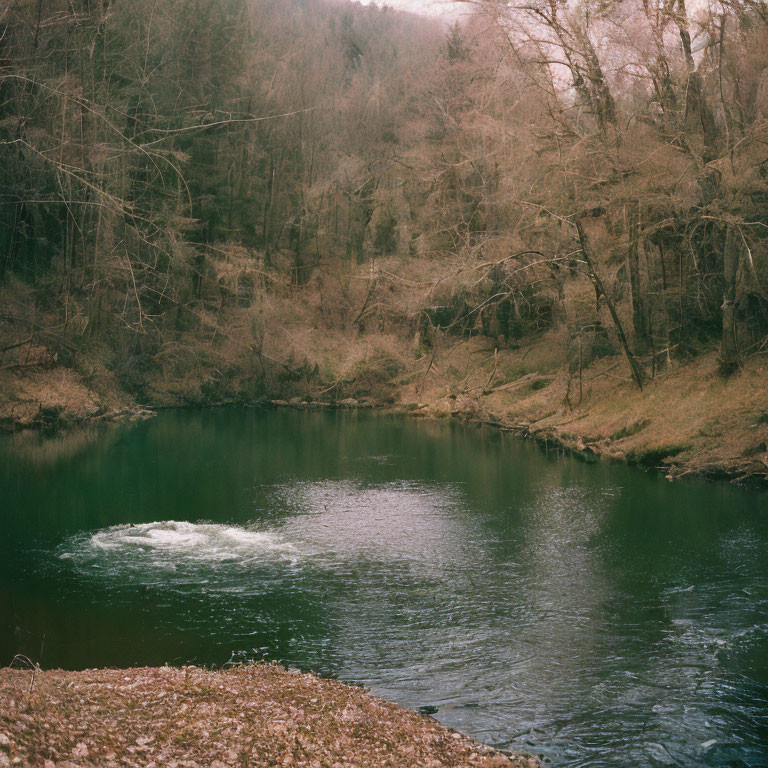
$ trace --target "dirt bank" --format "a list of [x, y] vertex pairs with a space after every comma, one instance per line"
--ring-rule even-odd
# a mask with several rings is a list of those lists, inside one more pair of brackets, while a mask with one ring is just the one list
[[408, 768], [537, 768], [538, 760], [521, 756], [507, 756], [441, 726], [433, 719], [406, 710], [372, 696], [362, 689], [269, 665], [253, 665], [215, 672], [194, 667], [67, 671], [0, 670], [0, 768], [12, 766], [50, 768], [125, 767], [203, 768], [290, 766], [325, 768], [384, 766]]

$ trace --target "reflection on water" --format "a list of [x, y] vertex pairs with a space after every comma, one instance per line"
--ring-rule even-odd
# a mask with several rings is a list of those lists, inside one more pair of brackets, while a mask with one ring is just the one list
[[0, 455], [7, 453], [13, 456], [13, 462], [22, 462], [41, 468], [51, 467], [60, 462], [72, 459], [92, 449], [103, 453], [118, 439], [120, 426], [116, 424], [106, 423], [98, 426], [85, 426], [76, 428], [53, 435], [46, 435], [40, 432], [30, 430], [18, 432], [6, 437], [0, 445]]
[[57, 461], [41, 464], [0, 441], [0, 492], [5, 536], [0, 541], [0, 664], [19, 651], [36, 658], [44, 635], [44, 667], [221, 662], [269, 657], [371, 686], [375, 692], [410, 707], [436, 704], [441, 721], [498, 745], [541, 752], [562, 766], [768, 766], [768, 525], [764, 495], [698, 483], [679, 485], [623, 468], [550, 457], [497, 432], [348, 414], [223, 412], [163, 414], [156, 420], [56, 453]]
[[293, 513], [281, 527], [282, 533], [290, 539], [308, 543], [339, 556], [366, 556], [370, 558], [392, 560], [406, 558], [431, 570], [460, 556], [468, 534], [459, 513], [463, 509], [458, 491], [447, 484], [431, 486], [421, 483], [389, 483], [381, 485], [369, 485], [347, 480], [289, 484], [276, 487], [274, 503]]

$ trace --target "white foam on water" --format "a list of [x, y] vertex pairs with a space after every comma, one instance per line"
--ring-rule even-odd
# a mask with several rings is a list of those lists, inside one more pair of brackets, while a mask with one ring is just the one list
[[355, 482], [331, 481], [287, 484], [275, 487], [275, 504], [294, 513], [271, 529], [203, 522], [171, 521], [119, 525], [73, 536], [57, 549], [58, 558], [70, 561], [76, 569], [92, 577], [119, 578], [129, 575], [130, 579], [154, 584], [160, 575], [176, 584], [198, 583], [203, 573], [215, 574], [218, 589], [232, 579], [241, 590], [258, 583], [240, 578], [257, 568], [285, 564], [316, 569], [347, 567], [354, 561], [400, 562], [438, 575], [468, 557], [477, 557], [474, 546], [466, 545], [467, 534], [458, 512], [464, 508], [456, 487], [401, 483], [366, 486]]
[[58, 557], [82, 561], [103, 559], [117, 561], [130, 558], [161, 566], [186, 562], [213, 562], [238, 561], [244, 563], [283, 560], [296, 561], [301, 553], [297, 548], [278, 534], [247, 529], [243, 527], [209, 523], [194, 523], [182, 521], [164, 521], [135, 525], [119, 525], [104, 529], [91, 535], [70, 540]]

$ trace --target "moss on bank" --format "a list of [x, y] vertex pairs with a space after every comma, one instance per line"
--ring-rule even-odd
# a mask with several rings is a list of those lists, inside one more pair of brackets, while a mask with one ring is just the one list
[[81, 672], [16, 670], [0, 670], [0, 768], [18, 765], [22, 768], [112, 768], [125, 767], [204, 768], [290, 766], [313, 768], [344, 768], [376, 766], [398, 768], [535, 768], [540, 764], [532, 757], [505, 755], [441, 726], [438, 722], [374, 697], [362, 689], [261, 663], [214, 672], [196, 667], [86, 670]]

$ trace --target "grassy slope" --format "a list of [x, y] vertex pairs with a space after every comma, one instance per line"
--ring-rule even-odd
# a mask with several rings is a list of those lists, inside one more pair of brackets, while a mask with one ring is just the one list
[[[540, 438], [559, 442], [572, 449], [668, 470], [671, 478], [693, 473], [737, 479], [765, 479], [768, 473], [768, 358], [756, 356], [746, 360], [742, 370], [725, 381], [718, 375], [716, 353], [710, 352], [685, 363], [674, 363], [646, 384], [642, 392], [629, 380], [628, 367], [621, 357], [602, 358], [583, 371], [583, 398], [579, 405], [577, 376], [571, 379], [570, 403], [566, 400], [568, 373], [553, 351], [557, 339], [545, 337], [520, 350], [499, 352], [495, 376], [487, 342], [475, 341], [437, 352], [430, 373], [413, 378], [400, 392], [400, 402], [408, 408], [429, 416], [449, 416], [490, 421]], [[485, 359], [472, 373], [473, 359]]]

